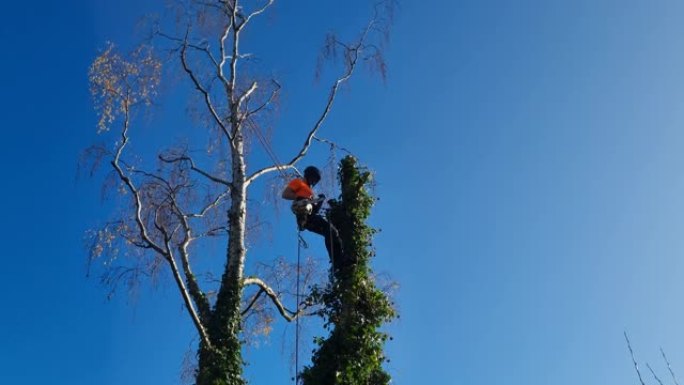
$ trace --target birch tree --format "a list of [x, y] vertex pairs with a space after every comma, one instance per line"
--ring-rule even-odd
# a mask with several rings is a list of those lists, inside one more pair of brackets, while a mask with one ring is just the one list
[[[113, 143], [92, 147], [86, 151], [91, 158], [108, 161], [112, 174], [107, 189], [120, 194], [117, 214], [101, 228], [93, 232], [90, 253], [91, 261], [103, 267], [104, 283], [115, 285], [161, 274], [170, 275], [198, 336], [196, 380], [197, 385], [244, 384], [241, 336], [245, 317], [258, 308], [255, 304], [267, 301], [285, 321], [292, 321], [304, 315], [307, 303], [287, 308], [278, 289], [270, 285], [266, 277], [245, 274], [246, 260], [251, 257], [246, 246], [246, 236], [252, 214], [248, 208], [250, 189], [258, 179], [274, 173], [293, 173], [299, 163], [316, 143], [341, 89], [365, 63], [384, 76], [385, 70], [381, 52], [390, 26], [393, 2], [384, 0], [371, 5], [372, 15], [356, 36], [346, 40], [332, 33], [325, 38], [322, 58], [336, 60], [341, 71], [321, 98], [318, 116], [313, 122], [300, 122], [309, 128], [293, 130], [302, 135], [300, 147], [292, 149], [290, 154], [276, 154], [274, 164], [253, 167], [246, 144], [255, 138], [269, 149], [260, 132], [260, 123], [277, 101], [282, 86], [278, 79], [261, 78], [251, 66], [253, 54], [241, 44], [244, 33], [273, 8], [275, 0], [248, 1], [232, 0], [191, 0], [177, 3], [178, 26], [170, 31], [155, 27], [151, 41], [128, 54], [120, 52], [110, 43], [93, 62], [88, 75], [99, 119], [98, 132], [108, 137], [114, 136]], [[146, 162], [131, 146], [131, 138], [137, 134], [141, 113], [153, 104], [163, 78], [165, 61], [159, 59], [160, 48], [170, 53], [200, 101], [202, 120], [197, 121], [219, 155], [197, 157], [184, 146], [167, 148], [159, 152], [154, 162]], [[224, 260], [221, 271], [196, 271], [193, 265], [193, 253], [203, 252], [202, 242], [224, 242], [223, 253], [211, 257]], [[205, 281], [207, 274], [217, 278]], [[286, 160], [279, 164], [278, 155]]]

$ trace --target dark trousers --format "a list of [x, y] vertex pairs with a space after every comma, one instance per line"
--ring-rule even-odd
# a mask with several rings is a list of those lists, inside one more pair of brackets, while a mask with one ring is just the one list
[[325, 245], [330, 258], [331, 262], [335, 268], [341, 267], [346, 259], [343, 253], [342, 244], [341, 240], [337, 231], [327, 220], [320, 215], [313, 214], [315, 215], [310, 215], [305, 218], [298, 218], [298, 222], [301, 224], [301, 228], [320, 235], [324, 237], [325, 241]]

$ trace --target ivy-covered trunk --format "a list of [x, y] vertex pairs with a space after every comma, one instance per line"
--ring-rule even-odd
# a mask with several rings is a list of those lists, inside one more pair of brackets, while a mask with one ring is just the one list
[[371, 173], [358, 166], [355, 158], [349, 156], [340, 161], [339, 178], [342, 191], [339, 200], [331, 202], [330, 221], [338, 229], [345, 251], [344, 264], [331, 268], [332, 281], [325, 288], [314, 288], [311, 298], [323, 305], [322, 316], [330, 333], [328, 338], [316, 338], [317, 347], [312, 358], [312, 365], [304, 368], [300, 376], [304, 385], [387, 385], [390, 381], [390, 375], [382, 368], [386, 358], [382, 349], [389, 335], [379, 330], [382, 325], [395, 317], [395, 312], [386, 294], [377, 288], [371, 274], [370, 261], [374, 254], [372, 247], [372, 237], [376, 230], [365, 224], [375, 200], [368, 192], [367, 187], [371, 180]]
[[199, 358], [196, 385], [242, 385], [246, 383], [242, 377], [243, 363], [239, 338], [241, 318], [239, 308], [240, 286], [225, 290], [226, 300], [233, 303], [225, 307], [222, 312], [217, 308], [213, 311], [212, 318], [209, 323], [208, 333], [212, 343], [211, 347], [201, 342], [198, 354]]
[[208, 323], [208, 333], [211, 346], [201, 342], [198, 353], [198, 364], [196, 385], [244, 385], [243, 370], [244, 365], [240, 340], [241, 324], [241, 304], [243, 272], [246, 249], [244, 241], [246, 224], [246, 188], [245, 177], [244, 144], [242, 140], [236, 140], [232, 165], [232, 172], [234, 179], [231, 191], [231, 207], [228, 214], [230, 232], [227, 251], [228, 258], [214, 308], [205, 323]]

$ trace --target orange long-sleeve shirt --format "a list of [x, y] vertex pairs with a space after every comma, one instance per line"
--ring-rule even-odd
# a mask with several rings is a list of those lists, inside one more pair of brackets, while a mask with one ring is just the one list
[[298, 198], [312, 199], [314, 194], [310, 186], [302, 179], [297, 178], [293, 180], [288, 184], [288, 188], [290, 188], [295, 193]]

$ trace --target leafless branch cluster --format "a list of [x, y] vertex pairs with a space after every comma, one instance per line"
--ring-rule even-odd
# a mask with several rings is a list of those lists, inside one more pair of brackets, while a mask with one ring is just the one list
[[[624, 332], [624, 335], [630, 355], [632, 362], [634, 368], [636, 372], [641, 385], [645, 385], [647, 384], [643, 377], [640, 369], [635, 357], [633, 349], [630, 341], [626, 332]], [[660, 353], [670, 375], [673, 385], [679, 385], [676, 376], [666, 355], [663, 349], [660, 347]], [[655, 381], [660, 385], [665, 385], [664, 381], [660, 378], [650, 364], [648, 363], [645, 364], [652, 376]]]

